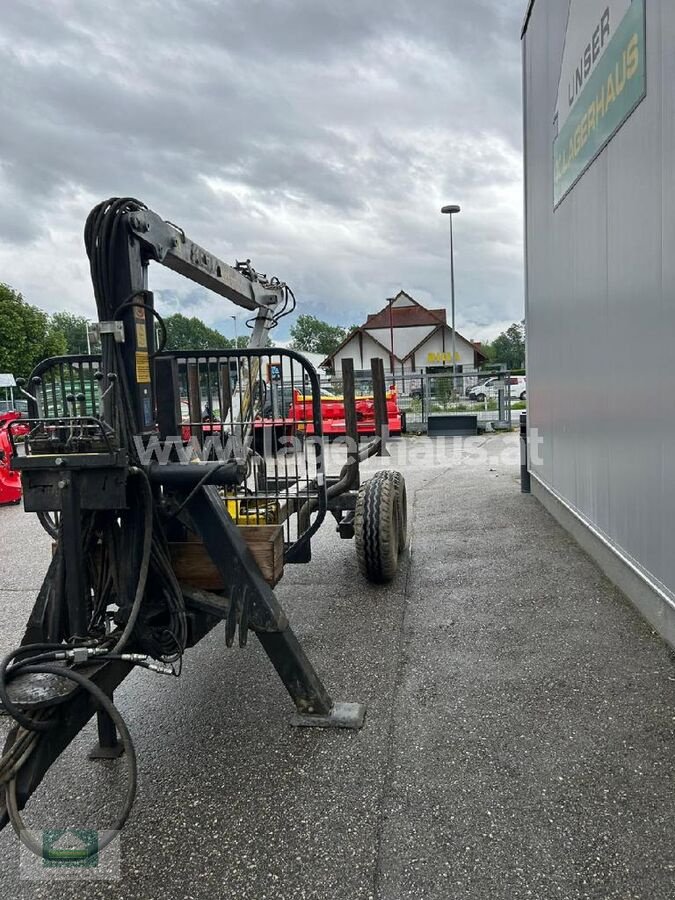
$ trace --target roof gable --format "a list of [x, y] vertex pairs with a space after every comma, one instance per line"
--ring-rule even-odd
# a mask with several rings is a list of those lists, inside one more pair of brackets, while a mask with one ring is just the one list
[[397, 355], [391, 353], [391, 349], [387, 347], [373, 335], [366, 331], [363, 327], [359, 327], [350, 332], [337, 348], [328, 356], [324, 360], [321, 364], [321, 367], [332, 365], [332, 361], [338, 353], [342, 350], [354, 339], [361, 335], [376, 343], [390, 358], [393, 354], [394, 361], [403, 362]]
[[445, 309], [427, 309], [412, 297], [404, 291], [400, 291], [394, 298], [390, 298], [388, 304], [377, 313], [370, 314], [362, 327], [366, 329], [387, 328], [391, 327], [395, 328], [410, 327], [426, 325], [436, 326], [447, 322], [447, 314]]
[[[445, 329], [447, 334], [452, 335], [452, 329], [446, 324], [437, 327], [413, 348], [406, 356], [404, 361], [409, 359], [415, 355], [428, 341], [442, 330]], [[458, 332], [456, 332], [456, 337], [462, 340], [473, 348], [474, 352], [483, 359], [487, 359], [486, 355], [483, 351], [480, 346], [466, 338]]]

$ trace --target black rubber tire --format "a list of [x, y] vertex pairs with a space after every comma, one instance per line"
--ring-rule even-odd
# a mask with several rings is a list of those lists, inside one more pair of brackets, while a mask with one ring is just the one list
[[407, 493], [405, 480], [403, 475], [399, 472], [395, 470], [381, 470], [372, 477], [376, 478], [381, 477], [388, 478], [393, 482], [396, 494], [396, 508], [398, 523], [398, 530], [399, 534], [398, 549], [399, 554], [406, 548], [408, 536], [407, 523]]
[[520, 395], [520, 400], [521, 402], [525, 402], [526, 400], [526, 391], [523, 391]]
[[475, 396], [475, 400], [479, 402], [484, 402], [486, 398], [484, 393], [480, 393], [476, 395]]
[[375, 584], [383, 584], [393, 580], [398, 567], [399, 545], [399, 518], [396, 485], [387, 472], [378, 474], [360, 486], [357, 498], [354, 523], [356, 552], [359, 569], [366, 579]]
[[392, 470], [390, 473], [395, 486], [397, 502], [398, 528], [398, 537], [399, 535], [398, 548], [399, 554], [403, 552], [406, 548], [408, 539], [407, 517], [407, 493], [405, 480], [403, 476], [400, 472]]
[[58, 539], [60, 523], [60, 512], [38, 512], [37, 515], [39, 521], [43, 528], [54, 540]]

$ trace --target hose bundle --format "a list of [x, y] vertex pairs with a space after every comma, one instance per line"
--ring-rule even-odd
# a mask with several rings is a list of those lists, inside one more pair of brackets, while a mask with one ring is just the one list
[[[125, 644], [130, 638], [138, 648], [163, 661], [174, 661], [183, 653], [187, 640], [187, 628], [183, 596], [172, 569], [164, 529], [149, 485], [145, 485], [142, 494], [129, 491], [129, 509], [100, 531], [101, 552], [100, 582], [95, 613], [99, 618], [111, 604], [117, 603], [116, 624], [125, 626]], [[84, 233], [99, 321], [110, 321], [120, 318], [134, 305], [153, 310], [138, 294], [131, 294], [120, 302], [118, 282], [128, 271], [129, 249], [128, 216], [147, 207], [132, 198], [114, 198], [97, 205], [87, 217]], [[123, 345], [116, 342], [110, 334], [102, 334], [102, 371], [106, 379], [112, 374], [119, 391], [112, 395], [110, 421], [120, 447], [125, 447], [138, 473], [142, 471], [134, 438], [140, 431], [123, 357]], [[137, 550], [151, 533], [149, 559], [140, 558]], [[147, 585], [145, 600], [137, 605], [138, 593], [134, 588], [142, 583]]]

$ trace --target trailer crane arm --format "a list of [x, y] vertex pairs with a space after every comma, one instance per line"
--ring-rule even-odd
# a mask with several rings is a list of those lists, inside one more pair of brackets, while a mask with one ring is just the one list
[[[238, 630], [241, 645], [253, 631], [296, 705], [296, 724], [359, 728], [366, 712], [360, 704], [334, 703], [296, 638], [283, 610], [219, 493], [219, 485], [236, 490], [245, 476], [244, 460], [235, 458], [197, 466], [147, 463], [141, 452], [150, 440], [170, 449], [169, 436], [181, 433], [175, 357], [156, 355], [154, 299], [147, 282], [150, 262], [162, 264], [254, 314], [251, 349], [239, 353], [250, 367], [258, 364], [268, 330], [295, 304], [287, 285], [256, 273], [248, 261], [232, 267], [189, 239], [182, 230], [131, 198], [113, 198], [92, 209], [84, 233], [98, 313], [102, 347], [98, 381], [100, 416], [87, 416], [83, 398], [65, 395], [57, 415], [43, 416], [35, 394], [25, 456], [13, 459], [13, 467], [22, 472], [25, 511], [61, 514], [54, 554], [19, 647], [0, 663], [0, 704], [15, 721], [0, 759], [0, 785], [6, 789], [0, 800], [0, 829], [10, 820], [23, 840], [20, 811], [55, 760], [96, 712], [101, 754], [117, 751], [116, 729], [121, 735], [129, 759], [130, 785], [116, 828], [125, 823], [135, 792], [135, 765], [130, 735], [111, 706], [113, 691], [137, 664], [161, 673], [173, 673], [187, 647], [193, 646], [220, 621], [225, 621], [226, 644], [231, 645]], [[169, 534], [175, 531], [201, 543], [223, 584], [219, 592], [195, 591], [178, 582], [169, 551]], [[317, 422], [320, 426], [319, 380], [313, 372]], [[316, 493], [325, 512], [325, 481], [317, 478]]]

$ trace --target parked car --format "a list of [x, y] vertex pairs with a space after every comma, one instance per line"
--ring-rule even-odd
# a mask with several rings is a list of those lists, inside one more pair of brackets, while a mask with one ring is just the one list
[[[424, 395], [424, 389], [421, 385], [418, 387], [416, 387], [410, 390], [409, 397], [414, 400], [421, 400]], [[432, 395], [436, 393], [432, 388]]]
[[527, 382], [525, 376], [515, 375], [510, 376], [495, 376], [487, 379], [486, 381], [475, 386], [468, 392], [469, 399], [481, 402], [487, 399], [493, 399], [497, 397], [500, 385], [507, 379], [510, 387], [511, 399], [525, 401], [527, 397]]

